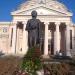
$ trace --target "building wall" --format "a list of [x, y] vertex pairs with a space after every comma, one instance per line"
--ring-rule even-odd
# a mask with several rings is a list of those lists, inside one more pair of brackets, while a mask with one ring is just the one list
[[70, 26], [70, 32], [69, 30], [70, 36], [70, 51], [72, 55], [74, 55], [73, 51], [74, 53], [74, 27], [72, 26]]
[[72, 56], [75, 56], [75, 26], [74, 24], [71, 28], [72, 32], [72, 48], [71, 52]]
[[2, 51], [4, 53], [8, 53], [9, 49], [9, 35], [10, 37], [9, 32], [9, 28], [10, 22], [0, 22], [0, 51]]
[[[11, 46], [11, 39], [13, 41], [13, 36], [15, 36], [14, 34], [13, 36], [10, 35], [12, 34], [12, 29], [14, 25], [13, 24], [11, 24], [11, 22], [0, 22], [0, 51], [2, 51], [3, 53], [5, 53], [5, 54], [13, 54], [14, 53], [15, 54], [14, 50], [12, 49], [12, 46]], [[75, 56], [75, 26], [72, 25], [72, 26], [70, 26], [70, 30], [72, 30], [72, 49], [71, 49], [71, 54], [72, 54], [72, 56]], [[25, 47], [24, 40], [27, 41], [27, 38], [25, 39], [25, 37], [24, 36], [27, 36], [27, 34], [25, 33], [24, 36], [21, 37], [24, 38], [24, 39], [22, 39], [21, 43], [22, 42], [22, 46], [24, 46], [23, 50], [24, 49], [24, 51], [22, 53], [18, 52], [18, 50], [16, 49], [17, 51], [16, 51], [18, 55], [19, 53], [22, 54], [26, 52], [24, 48], [27, 48]], [[26, 25], [26, 24], [25, 24]], [[13, 30], [14, 30], [14, 29]]]

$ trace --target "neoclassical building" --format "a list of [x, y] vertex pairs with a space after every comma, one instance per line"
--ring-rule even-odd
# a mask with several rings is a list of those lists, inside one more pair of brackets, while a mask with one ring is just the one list
[[65, 6], [66, 5], [64, 5], [56, 0], [29, 0], [25, 2], [20, 5], [16, 11], [11, 12], [11, 14], [13, 18], [11, 22], [0, 22], [0, 51], [1, 51], [6, 54], [25, 54], [27, 52], [28, 48], [28, 34], [26, 30], [25, 29], [28, 19], [31, 19], [31, 12], [34, 10], [36, 10], [38, 14], [37, 18], [40, 19], [41, 23], [40, 27], [41, 29], [41, 33], [40, 31], [41, 36], [40, 41], [41, 39], [40, 44], [40, 49], [43, 55], [47, 55], [49, 54], [53, 55], [57, 53], [55, 52], [60, 52], [60, 51], [68, 56], [74, 56], [75, 54], [75, 27], [73, 23], [71, 18], [73, 14], [70, 12], [69, 11]]

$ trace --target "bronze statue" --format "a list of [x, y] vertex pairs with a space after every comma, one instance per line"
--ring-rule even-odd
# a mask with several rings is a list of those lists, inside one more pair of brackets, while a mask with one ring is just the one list
[[28, 20], [26, 27], [26, 29], [28, 32], [28, 44], [29, 48], [30, 48], [34, 47], [40, 43], [40, 20], [35, 18], [37, 17], [37, 12], [36, 11], [32, 11], [31, 13], [32, 17], [32, 19]]

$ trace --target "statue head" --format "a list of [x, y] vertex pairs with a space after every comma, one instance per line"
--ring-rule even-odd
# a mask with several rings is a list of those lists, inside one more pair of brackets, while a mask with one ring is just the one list
[[37, 16], [37, 12], [35, 10], [31, 12], [32, 18], [36, 18]]

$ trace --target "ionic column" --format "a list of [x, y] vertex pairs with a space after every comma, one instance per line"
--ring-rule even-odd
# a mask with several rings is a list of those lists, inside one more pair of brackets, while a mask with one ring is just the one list
[[28, 32], [25, 30], [27, 22], [28, 21], [24, 21], [23, 24], [23, 34], [22, 47], [23, 51], [22, 52], [23, 54], [27, 54], [26, 53], [28, 49]]
[[48, 27], [49, 23], [47, 22], [43, 23], [45, 24], [45, 35], [44, 46], [44, 55], [48, 55]]
[[71, 56], [70, 47], [70, 30], [69, 23], [66, 23], [66, 54], [67, 56]]
[[56, 27], [56, 31], [54, 33], [54, 54], [57, 54], [55, 53], [60, 51], [60, 34], [59, 27], [60, 23], [58, 22], [55, 23]]
[[12, 44], [12, 53], [15, 53], [16, 55], [16, 39], [17, 35], [16, 37], [17, 33], [16, 35], [17, 31], [17, 23], [13, 23], [13, 31]]

